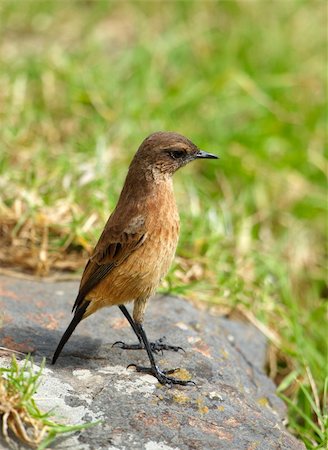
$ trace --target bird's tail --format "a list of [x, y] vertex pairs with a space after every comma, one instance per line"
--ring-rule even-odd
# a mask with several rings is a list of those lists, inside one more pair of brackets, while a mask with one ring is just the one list
[[79, 323], [82, 319], [87, 308], [90, 302], [91, 301], [84, 300], [82, 304], [76, 310], [73, 318], [68, 327], [64, 333], [59, 343], [53, 356], [52, 363], [54, 365], [56, 361], [64, 346]]

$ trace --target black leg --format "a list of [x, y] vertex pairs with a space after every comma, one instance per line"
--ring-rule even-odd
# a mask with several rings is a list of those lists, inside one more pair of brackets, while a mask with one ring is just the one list
[[187, 380], [182, 380], [167, 376], [173, 373], [179, 369], [167, 370], [163, 371], [158, 368], [155, 361], [150, 344], [148, 340], [145, 332], [141, 324], [135, 322], [135, 325], [141, 338], [148, 355], [151, 367], [144, 367], [133, 364], [130, 364], [128, 367], [134, 366], [138, 372], [141, 372], [150, 374], [157, 378], [160, 383], [166, 385], [171, 385], [176, 384], [183, 385], [196, 384], [190, 380], [186, 381]]
[[[139, 342], [136, 344], [126, 344], [121, 341], [116, 341], [112, 346], [119, 346], [123, 349], [134, 350], [144, 349], [145, 347], [143, 343], [142, 338], [139, 331], [137, 326], [133, 319], [124, 305], [119, 305], [120, 309], [128, 321], [137, 337]], [[184, 351], [182, 347], [178, 346], [172, 346], [165, 343], [165, 337], [159, 339], [154, 342], [149, 342], [151, 350], [156, 353], [165, 350], [177, 351], [181, 350]]]
[[[122, 312], [128, 321], [137, 337], [140, 345], [140, 347], [138, 348], [142, 349], [143, 347], [142, 341], [137, 328], [133, 319], [124, 305], [119, 305], [119, 307]], [[112, 344], [115, 345], [116, 343]], [[126, 345], [123, 343], [122, 343], [122, 344]], [[120, 342], [119, 340], [118, 342]], [[137, 343], [136, 345], [138, 345]]]

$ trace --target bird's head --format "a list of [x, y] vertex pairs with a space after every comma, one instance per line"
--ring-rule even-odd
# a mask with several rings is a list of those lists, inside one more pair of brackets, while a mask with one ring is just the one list
[[142, 143], [137, 152], [134, 159], [136, 163], [142, 164], [144, 168], [158, 174], [171, 175], [177, 170], [193, 160], [200, 159], [217, 159], [217, 156], [201, 150], [187, 138], [175, 132], [156, 132], [147, 137]]

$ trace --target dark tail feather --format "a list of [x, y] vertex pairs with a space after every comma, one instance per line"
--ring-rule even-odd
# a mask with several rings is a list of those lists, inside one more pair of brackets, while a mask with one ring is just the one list
[[63, 335], [59, 343], [55, 352], [52, 360], [52, 364], [56, 364], [55, 363], [64, 346], [79, 323], [82, 319], [85, 312], [90, 302], [90, 301], [85, 300], [81, 306], [77, 309], [71, 322], [66, 330]]

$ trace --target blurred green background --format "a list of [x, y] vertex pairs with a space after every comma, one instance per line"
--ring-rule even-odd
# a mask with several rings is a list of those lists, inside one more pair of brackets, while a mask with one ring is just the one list
[[326, 109], [325, 72], [327, 4], [322, 0], [186, 1], [2, 1], [0, 5], [0, 209], [1, 265], [45, 274], [55, 270], [81, 270], [87, 253], [96, 241], [108, 215], [116, 203], [130, 159], [143, 139], [154, 130], [172, 130], [185, 134], [201, 148], [220, 155], [220, 162], [196, 162], [175, 175], [175, 187], [182, 220], [182, 230], [176, 262], [161, 289], [217, 305], [225, 313], [233, 311], [248, 318], [265, 332], [271, 343], [268, 371], [278, 384], [281, 394], [288, 404], [291, 430], [303, 439], [308, 448], [325, 448], [328, 422], [325, 395], [328, 386], [326, 330], [328, 288], [325, 283], [326, 229]]

